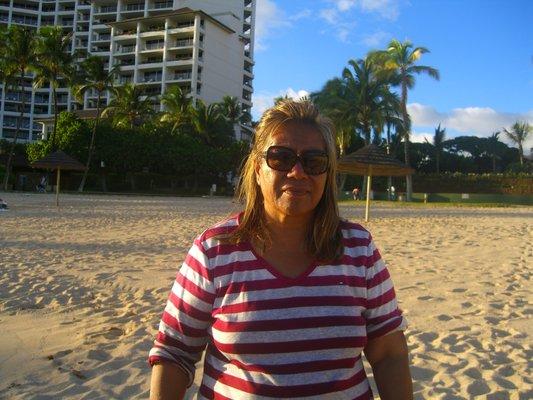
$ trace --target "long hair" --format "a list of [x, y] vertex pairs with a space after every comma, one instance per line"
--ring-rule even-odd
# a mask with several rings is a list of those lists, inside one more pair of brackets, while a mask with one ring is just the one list
[[320, 261], [334, 261], [342, 252], [341, 236], [339, 227], [340, 221], [337, 203], [337, 194], [336, 171], [337, 163], [333, 124], [329, 119], [321, 115], [316, 107], [309, 100], [297, 101], [289, 99], [278, 103], [264, 113], [255, 131], [255, 139], [250, 153], [243, 166], [240, 180], [236, 192], [236, 196], [244, 205], [244, 211], [238, 227], [229, 237], [230, 242], [252, 241], [264, 249], [271, 244], [270, 233], [266, 225], [262, 192], [257, 182], [255, 170], [256, 163], [260, 162], [262, 155], [270, 139], [279, 128], [290, 122], [300, 123], [316, 128], [322, 136], [326, 145], [329, 162], [323, 195], [315, 209], [314, 215], [306, 236], [306, 249]]

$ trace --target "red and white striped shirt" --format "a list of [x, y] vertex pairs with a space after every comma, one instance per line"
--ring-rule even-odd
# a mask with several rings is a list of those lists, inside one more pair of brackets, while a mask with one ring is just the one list
[[198, 395], [198, 399], [269, 399], [292, 398], [319, 399], [372, 399], [372, 394], [363, 367], [361, 352], [368, 340], [405, 328], [406, 323], [398, 308], [394, 290], [388, 271], [368, 232], [360, 225], [343, 221], [341, 225], [344, 255], [333, 264], [313, 264], [299, 277], [289, 278], [282, 275], [257, 254], [249, 243], [221, 244], [216, 235], [233, 231], [238, 224], [238, 215], [207, 230], [196, 239], [177, 275], [159, 326], [159, 332], [149, 356], [150, 363], [168, 360], [176, 363], [188, 373], [191, 384], [196, 364], [207, 344], [202, 383]]

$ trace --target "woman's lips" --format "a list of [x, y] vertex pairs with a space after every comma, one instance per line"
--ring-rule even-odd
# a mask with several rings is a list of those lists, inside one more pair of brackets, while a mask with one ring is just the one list
[[297, 188], [289, 187], [282, 190], [286, 193], [293, 196], [303, 196], [307, 194], [308, 192], [308, 190], [304, 188]]

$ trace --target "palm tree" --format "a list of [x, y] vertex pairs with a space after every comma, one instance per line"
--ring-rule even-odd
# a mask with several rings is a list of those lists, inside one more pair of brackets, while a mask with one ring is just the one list
[[439, 123], [438, 127], [435, 129], [435, 133], [433, 139], [433, 145], [435, 150], [436, 162], [436, 171], [438, 175], [440, 172], [440, 157], [442, 153], [443, 149], [443, 144], [445, 140], [446, 133], [446, 129], [445, 128], [441, 128], [441, 124]]
[[503, 143], [499, 141], [499, 136], [501, 132], [497, 131], [487, 138], [487, 150], [491, 157], [492, 161], [493, 168], [493, 172], [496, 173], [496, 158], [498, 157], [499, 149]]
[[182, 126], [190, 122], [193, 111], [192, 100], [188, 93], [179, 86], [175, 85], [167, 89], [161, 99], [161, 103], [165, 106], [165, 110], [160, 118], [160, 122], [168, 122], [173, 124], [172, 131], [173, 133]]
[[140, 125], [156, 113], [153, 107], [153, 99], [145, 95], [140, 87], [129, 83], [122, 86], [112, 88], [113, 96], [107, 108], [103, 111], [102, 116], [108, 116], [112, 117], [114, 126], [119, 127], [127, 127], [132, 128]]
[[97, 92], [96, 115], [96, 119], [93, 125], [86, 167], [78, 191], [83, 192], [94, 149], [94, 144], [98, 125], [100, 120], [103, 97], [107, 91], [113, 90], [114, 77], [120, 67], [117, 65], [110, 69], [112, 70], [107, 71], [104, 58], [95, 56], [90, 56], [85, 59], [81, 65], [83, 73], [81, 79], [81, 83], [74, 86], [73, 91], [76, 98], [82, 103], [84, 96], [87, 91], [91, 90]]
[[217, 125], [223, 118], [219, 105], [214, 103], [206, 106], [204, 102], [198, 99], [197, 102], [193, 118], [193, 126], [196, 132], [205, 144], [209, 145], [213, 145], [213, 140], [217, 132]]
[[528, 122], [522, 122], [516, 121], [512, 126], [510, 132], [506, 128], [502, 128], [506, 134], [512, 141], [518, 145], [520, 161], [520, 164], [523, 165], [523, 143], [526, 139], [528, 135], [532, 130], [532, 128]]
[[350, 60], [348, 67], [343, 70], [342, 78], [335, 78], [327, 82], [320, 92], [314, 93], [310, 96], [316, 104], [331, 118], [335, 121], [342, 121], [343, 125], [349, 124], [362, 135], [366, 144], [370, 144], [373, 131], [376, 140], [381, 135], [385, 123], [388, 116], [397, 115], [399, 111], [399, 101], [396, 95], [389, 91], [389, 82], [378, 75], [373, 59], [367, 57], [366, 59]]
[[[409, 149], [410, 129], [409, 116], [407, 110], [408, 90], [413, 88], [415, 84], [415, 75], [425, 73], [437, 80], [440, 79], [439, 71], [432, 67], [416, 64], [422, 55], [430, 51], [424, 47], [419, 47], [413, 48], [413, 44], [409, 41], [401, 42], [394, 38], [389, 44], [387, 50], [373, 53], [377, 59], [381, 61], [381, 67], [384, 72], [395, 74], [397, 77], [396, 83], [401, 87], [401, 111], [405, 127], [402, 133], [404, 141], [404, 149], [405, 163], [409, 166]], [[410, 174], [406, 178], [407, 200], [411, 202], [412, 196], [412, 180]]]
[[37, 71], [34, 86], [39, 88], [49, 83], [52, 90], [54, 106], [54, 120], [53, 131], [50, 139], [52, 150], [56, 149], [55, 148], [57, 121], [59, 112], [58, 105], [57, 89], [62, 86], [69, 86], [74, 75], [75, 70], [74, 61], [74, 57], [70, 52], [72, 32], [65, 34], [60, 26], [45, 26], [39, 29], [36, 49], [37, 63]]
[[4, 90], [8, 87], [18, 87], [18, 98], [21, 103], [19, 108], [20, 112], [17, 119], [16, 128], [11, 147], [7, 160], [3, 186], [4, 190], [8, 189], [9, 178], [11, 171], [13, 155], [22, 123], [26, 105], [26, 95], [24, 87], [24, 83], [25, 75], [35, 67], [35, 34], [30, 30], [20, 26], [12, 25], [7, 31], [2, 34], [2, 40], [3, 44], [0, 57], [0, 63], [2, 74], [2, 78], [4, 85]]
[[233, 127], [234, 137], [236, 137], [236, 129], [237, 125], [241, 120], [243, 116], [242, 108], [240, 103], [237, 97], [231, 96], [224, 96], [220, 105], [220, 110], [223, 116]]

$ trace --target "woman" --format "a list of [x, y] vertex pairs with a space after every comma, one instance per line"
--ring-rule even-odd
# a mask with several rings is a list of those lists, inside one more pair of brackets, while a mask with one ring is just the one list
[[202, 383], [197, 397], [201, 399], [273, 399], [286, 398], [341, 399], [371, 399], [372, 395], [360, 356], [363, 350], [372, 367], [381, 399], [411, 399], [412, 391], [406, 342], [403, 333], [405, 322], [398, 308], [389, 274], [368, 232], [362, 226], [340, 220], [336, 200], [336, 157], [332, 124], [308, 101], [297, 102], [290, 100], [278, 104], [265, 112], [256, 130], [254, 145], [244, 167], [238, 193], [245, 206], [243, 212], [205, 231], [195, 241], [178, 273], [164, 312], [156, 341], [149, 358], [152, 365], [151, 399], [181, 399], [194, 377], [194, 367], [207, 344]]

